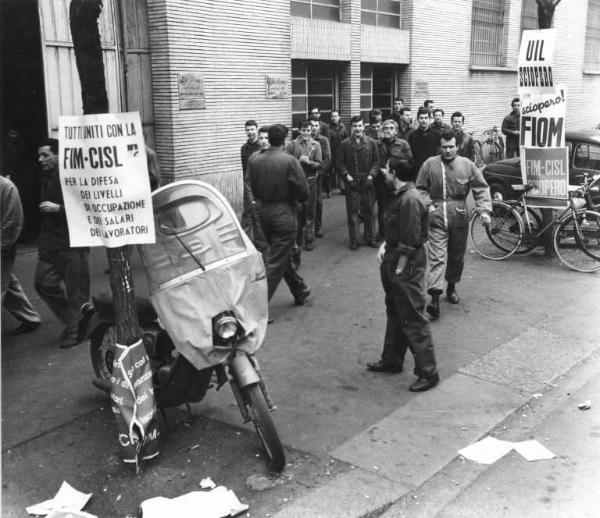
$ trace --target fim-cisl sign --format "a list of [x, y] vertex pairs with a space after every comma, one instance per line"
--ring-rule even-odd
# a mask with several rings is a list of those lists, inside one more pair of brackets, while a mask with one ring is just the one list
[[59, 171], [70, 237], [71, 247], [92, 246], [118, 247], [130, 244], [155, 243], [154, 222], [145, 146], [139, 112], [124, 113], [99, 114], [75, 116], [60, 116], [59, 121]]

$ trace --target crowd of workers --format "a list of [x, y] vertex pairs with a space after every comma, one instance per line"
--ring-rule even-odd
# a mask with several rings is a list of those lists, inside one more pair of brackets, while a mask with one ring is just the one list
[[[311, 290], [298, 272], [300, 250], [313, 251], [316, 238], [323, 237], [323, 197], [329, 197], [333, 183], [337, 181], [345, 198], [350, 251], [355, 250], [362, 244], [378, 249], [386, 305], [387, 323], [381, 359], [366, 366], [374, 372], [402, 372], [406, 350], [410, 349], [414, 357], [417, 380], [409, 389], [421, 392], [435, 386], [439, 380], [427, 314], [433, 320], [440, 316], [440, 297], [445, 288], [447, 300], [454, 305], [460, 302], [456, 287], [462, 276], [469, 221], [466, 197], [471, 191], [484, 223], [489, 224], [491, 209], [490, 189], [476, 165], [473, 137], [463, 130], [464, 115], [456, 110], [451, 117], [451, 126], [444, 122], [444, 111], [428, 99], [418, 110], [416, 125], [411, 121], [411, 112], [399, 98], [394, 100], [394, 111], [384, 120], [381, 110], [371, 110], [368, 128], [360, 116], [351, 117], [349, 133], [336, 110], [332, 110], [330, 124], [323, 122], [318, 108], [312, 109], [307, 120], [300, 124], [298, 137], [288, 141], [288, 128], [279, 124], [259, 128], [254, 120], [247, 121], [245, 127], [248, 139], [241, 149], [244, 178], [244, 227], [263, 254], [271, 298], [282, 279], [287, 283], [297, 305], [303, 305]], [[432, 297], [426, 305], [426, 292]]]
[[[322, 122], [319, 108], [312, 108], [308, 119], [300, 124], [298, 136], [290, 141], [287, 128], [280, 124], [261, 127], [251, 119], [244, 124], [247, 138], [240, 151], [245, 185], [242, 226], [263, 254], [267, 276], [269, 300], [284, 278], [298, 306], [304, 304], [311, 290], [298, 272], [301, 249], [312, 251], [317, 238], [323, 238], [323, 197], [330, 197], [333, 185], [338, 185], [345, 198], [350, 251], [363, 244], [377, 249], [385, 295], [387, 323], [381, 360], [367, 365], [371, 371], [402, 372], [406, 349], [412, 350], [418, 381], [410, 389], [417, 392], [434, 387], [439, 379], [426, 311], [432, 321], [440, 316], [440, 297], [445, 289], [448, 302], [459, 304], [456, 285], [462, 277], [469, 219], [466, 198], [471, 191], [484, 223], [489, 223], [491, 208], [489, 188], [475, 163], [475, 148], [472, 136], [463, 130], [464, 116], [459, 110], [451, 114], [451, 125], [444, 123], [444, 111], [428, 99], [418, 110], [415, 124], [410, 109], [398, 97], [387, 119], [379, 109], [371, 110], [367, 128], [360, 116], [351, 117], [349, 130], [340, 120], [339, 112], [333, 109], [329, 123]], [[77, 327], [80, 305], [89, 299], [88, 248], [71, 248], [58, 171], [58, 141], [48, 138], [38, 145], [38, 164], [42, 174], [40, 213], [39, 258], [34, 280], [36, 290], [65, 327], [57, 344], [64, 349], [81, 342]], [[2, 203], [2, 303], [20, 322], [13, 335], [38, 329], [41, 320], [14, 275], [15, 242], [24, 221], [18, 191], [10, 181], [2, 177], [0, 188]], [[518, 154], [519, 99], [512, 99], [512, 111], [503, 122], [509, 153]], [[156, 155], [148, 149], [150, 176], [157, 181]]]

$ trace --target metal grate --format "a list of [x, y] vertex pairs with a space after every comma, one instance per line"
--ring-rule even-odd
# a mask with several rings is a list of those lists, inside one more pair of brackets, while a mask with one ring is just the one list
[[474, 0], [472, 11], [471, 52], [471, 64], [482, 66], [497, 66], [499, 67], [504, 65], [504, 34], [505, 0]]
[[589, 71], [600, 71], [600, 0], [588, 0], [588, 7], [586, 27], [584, 65], [585, 69]]

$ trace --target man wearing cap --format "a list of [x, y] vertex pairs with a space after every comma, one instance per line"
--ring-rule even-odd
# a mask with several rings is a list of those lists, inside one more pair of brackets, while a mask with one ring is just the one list
[[429, 323], [423, 314], [425, 302], [424, 281], [427, 264], [425, 245], [428, 238], [428, 212], [425, 203], [412, 182], [414, 176], [412, 164], [409, 160], [390, 158], [384, 174], [393, 191], [389, 204], [385, 224], [385, 242], [380, 246], [378, 254], [381, 278], [385, 294], [387, 321], [382, 355], [379, 361], [367, 364], [367, 369], [376, 372], [387, 372], [402, 373], [405, 351], [409, 348], [414, 358], [414, 373], [419, 377], [408, 389], [414, 392], [421, 392], [433, 388], [439, 381], [433, 344]]

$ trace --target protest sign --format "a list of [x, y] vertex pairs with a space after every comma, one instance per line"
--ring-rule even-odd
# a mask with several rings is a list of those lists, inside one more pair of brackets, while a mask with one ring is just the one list
[[521, 94], [534, 93], [553, 93], [555, 89], [553, 70], [553, 61], [556, 33], [554, 29], [545, 29], [543, 30], [529, 30], [523, 31], [518, 61], [518, 88]]
[[566, 86], [561, 85], [557, 87], [556, 93], [544, 93], [532, 94], [523, 99], [521, 105], [520, 130], [520, 145], [528, 147], [547, 148], [565, 147], [566, 91]]
[[531, 206], [542, 208], [551, 208], [564, 207], [568, 198], [568, 148], [564, 147], [558, 148], [537, 148], [521, 147], [521, 170], [524, 183], [535, 186], [528, 194], [528, 201], [531, 197]]
[[60, 179], [69, 231], [71, 246], [99, 246], [116, 247], [132, 244], [155, 243], [154, 222], [144, 140], [139, 112], [124, 113], [99, 114], [75, 116], [60, 116], [59, 121], [59, 163]]

